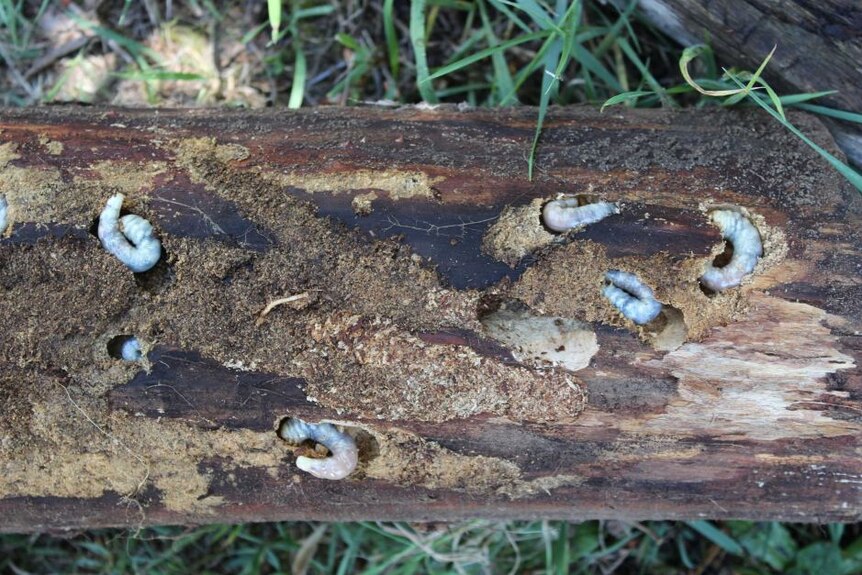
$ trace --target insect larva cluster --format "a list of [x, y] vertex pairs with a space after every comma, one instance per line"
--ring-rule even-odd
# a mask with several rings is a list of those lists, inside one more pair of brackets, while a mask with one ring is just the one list
[[[732, 244], [733, 254], [729, 262], [721, 267], [710, 265], [700, 279], [702, 286], [714, 292], [720, 292], [740, 285], [744, 277], [753, 272], [763, 250], [760, 235], [750, 219], [741, 212], [734, 209], [715, 209], [710, 212], [711, 221], [719, 227], [723, 239]], [[661, 311], [662, 305], [655, 297], [653, 291], [634, 274], [620, 270], [609, 270], [605, 277], [608, 283], [603, 289], [603, 294], [626, 318], [639, 325], [647, 324], [655, 319]], [[542, 221], [547, 228], [559, 232], [565, 232], [599, 222], [609, 216], [620, 212], [616, 203], [597, 202], [581, 206], [577, 197], [568, 197], [547, 202], [542, 211]]]

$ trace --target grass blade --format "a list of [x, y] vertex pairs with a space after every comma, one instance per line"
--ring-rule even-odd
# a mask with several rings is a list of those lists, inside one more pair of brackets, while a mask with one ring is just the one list
[[297, 43], [295, 47], [296, 52], [293, 79], [287, 108], [294, 109], [301, 107], [304, 97], [306, 77], [306, 58], [301, 46]]
[[600, 109], [601, 112], [607, 107], [629, 102], [629, 101], [636, 100], [642, 96], [654, 94], [652, 91], [630, 91], [615, 95], [604, 102]]
[[438, 100], [429, 81], [429, 69], [427, 61], [425, 32], [426, 28], [425, 17], [426, 0], [414, 0], [411, 5], [409, 28], [410, 38], [413, 48], [416, 65], [417, 83], [420, 94], [423, 100], [428, 103], [436, 103]]
[[549, 35], [549, 31], [540, 31], [529, 34], [501, 43], [496, 46], [482, 50], [451, 64], [441, 67], [423, 81], [427, 82], [461, 69], [473, 63], [493, 55], [494, 53], [501, 52], [511, 47], [531, 41], [545, 38]]
[[[754, 101], [776, 119], [790, 131], [813, 149], [824, 158], [837, 170], [862, 194], [862, 176], [852, 168], [812, 141], [803, 133], [786, 119], [781, 116], [765, 101], [753, 91], [748, 94]], [[726, 71], [727, 76], [739, 85], [744, 86], [741, 80], [731, 73]]]
[[728, 553], [741, 557], [744, 553], [742, 546], [731, 537], [723, 531], [714, 526], [711, 522], [702, 520], [688, 522], [687, 525], [693, 529], [722, 549]]
[[824, 91], [809, 93], [804, 93], [788, 95], [780, 97], [783, 105], [793, 105], [805, 102], [810, 100], [832, 95], [839, 93], [833, 89], [828, 91]]
[[384, 34], [387, 47], [390, 71], [393, 78], [398, 78], [400, 66], [399, 50], [394, 21], [394, 0], [384, 0], [383, 9], [383, 20]]
[[[495, 50], [491, 55], [494, 72], [494, 85], [496, 94], [509, 94], [514, 92], [514, 85], [510, 71], [504, 58], [502, 50]], [[477, 4], [479, 8], [480, 17], [485, 31], [485, 36], [490, 48], [495, 48], [499, 45], [499, 41], [494, 32], [487, 11], [484, 0], [478, 0]], [[511, 98], [506, 100], [499, 100], [498, 104], [503, 106], [515, 103], [515, 98]]]
[[271, 40], [270, 44], [274, 44], [278, 41], [280, 26], [281, 28], [282, 10], [281, 0], [267, 0], [268, 17], [271, 29]]
[[711, 48], [703, 43], [685, 48], [679, 62], [680, 71], [685, 81], [701, 94], [708, 96], [720, 97], [736, 95], [741, 89], [709, 90], [703, 88], [693, 80], [688, 69], [688, 64], [702, 54], [707, 53], [711, 54]]
[[862, 123], [862, 114], [832, 108], [818, 105], [802, 103], [795, 105], [796, 108], [833, 118], [850, 122], [858, 123]]

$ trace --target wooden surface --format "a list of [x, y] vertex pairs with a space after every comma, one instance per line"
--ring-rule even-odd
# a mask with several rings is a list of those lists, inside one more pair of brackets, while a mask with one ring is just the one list
[[[773, 47], [778, 47], [763, 76], [781, 93], [817, 92], [835, 89], [837, 93], [817, 102], [852, 112], [862, 111], [862, 72], [858, 64], [862, 58], [862, 6], [856, 0], [793, 0], [782, 2], [765, 2], [758, 0], [716, 0], [709, 2], [694, 0], [640, 0], [638, 4], [645, 18], [685, 46], [708, 42], [716, 52], [721, 66], [755, 70]], [[857, 125], [830, 121], [829, 127], [843, 149], [858, 165], [862, 165], [862, 133]]]
[[[819, 157], [763, 115], [732, 111], [604, 113], [582, 108], [552, 109], [540, 144], [535, 181], [527, 181], [525, 158], [534, 129], [535, 111], [442, 109], [319, 109], [298, 111], [137, 111], [55, 108], [3, 110], [0, 116], [0, 190], [13, 208], [13, 225], [0, 241], [0, 401], [0, 530], [15, 531], [122, 525], [289, 519], [622, 518], [746, 518], [803, 521], [859, 520], [862, 509], [862, 311], [862, 201]], [[520, 207], [533, 238], [544, 238], [529, 204], [565, 192], [619, 202], [623, 212], [578, 233], [538, 244], [514, 267], [496, 259], [489, 238]], [[583, 333], [599, 345], [587, 355], [588, 366], [573, 371], [532, 360], [491, 337], [488, 320], [503, 307], [528, 316], [584, 321]], [[766, 241], [764, 259], [742, 287], [716, 297], [700, 292], [696, 277], [724, 246], [705, 211], [721, 204], [748, 210]], [[275, 435], [282, 417], [337, 421], [358, 437], [360, 468], [347, 480], [328, 482], [296, 470], [293, 449]], [[672, 351], [657, 350], [654, 335], [620, 319], [599, 294], [606, 269], [634, 270], [684, 318], [683, 342]], [[128, 210], [150, 219], [164, 245], [164, 259], [153, 271], [135, 276], [102, 250], [91, 229], [105, 200], [122, 190]], [[147, 351], [147, 363], [130, 365], [108, 355], [106, 342], [122, 334], [137, 335]], [[829, 150], [835, 146], [818, 122], [799, 114], [792, 119]], [[292, 294], [300, 297], [258, 319], [266, 303]], [[520, 232], [501, 237], [498, 249], [528, 236]]]

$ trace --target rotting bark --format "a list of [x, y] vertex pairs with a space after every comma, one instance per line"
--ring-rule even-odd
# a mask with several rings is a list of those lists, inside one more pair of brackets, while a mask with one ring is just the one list
[[[707, 3], [697, 0], [638, 0], [640, 11], [647, 20], [682, 44], [688, 46], [705, 42], [711, 45], [718, 55], [720, 65], [755, 70], [774, 46], [778, 49], [763, 75], [782, 93], [817, 92], [832, 90], [837, 92], [816, 102], [854, 112], [862, 111], [862, 71], [859, 66], [862, 55], [862, 7], [856, 0], [790, 0], [782, 2], [765, 2], [758, 0], [715, 0]], [[862, 165], [862, 132], [856, 124], [827, 120], [829, 128], [846, 154], [858, 165]], [[616, 0], [617, 7], [623, 8], [628, 2]]]
[[[535, 111], [443, 109], [317, 109], [298, 112], [134, 111], [55, 108], [4, 111], [0, 125], [0, 192], [9, 200], [12, 225], [0, 241], [0, 434], [0, 507], [5, 531], [144, 524], [285, 519], [452, 519], [468, 517], [658, 518], [739, 517], [808, 521], [857, 520], [862, 512], [862, 373], [861, 201], [814, 153], [762, 115], [739, 112], [596, 111], [579, 108], [551, 110], [540, 147], [536, 180], [526, 181], [524, 155], [534, 132]], [[360, 467], [346, 480], [327, 483], [295, 469], [293, 448], [277, 438], [275, 427], [283, 417], [336, 421], [357, 438]], [[697, 277], [726, 247], [706, 211], [727, 204], [746, 211], [764, 239], [764, 256], [742, 286], [717, 295], [701, 291]], [[95, 220], [109, 195], [126, 193], [125, 209], [150, 219], [164, 245], [164, 258], [152, 271], [134, 275], [101, 248], [93, 233]], [[622, 212], [569, 235], [552, 235], [540, 228], [540, 202], [562, 192], [617, 202]], [[636, 273], [666, 306], [659, 320], [640, 327], [623, 318], [600, 294], [608, 268]], [[121, 335], [138, 336], [147, 358], [139, 365], [111, 357], [108, 344]], [[792, 118], [829, 150], [835, 146], [817, 121], [800, 114]], [[545, 345], [555, 364], [542, 360]]]

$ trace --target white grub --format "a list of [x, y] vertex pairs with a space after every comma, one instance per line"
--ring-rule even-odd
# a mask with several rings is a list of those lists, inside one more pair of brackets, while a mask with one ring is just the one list
[[603, 294], [624, 316], [639, 325], [647, 324], [658, 316], [662, 308], [662, 304], [656, 300], [653, 291], [647, 286], [634, 274], [617, 270], [610, 270], [605, 277], [611, 283], [605, 286]]
[[119, 218], [120, 211], [124, 198], [123, 194], [116, 194], [109, 199], [99, 218], [98, 236], [106, 250], [115, 256], [134, 272], [139, 273], [151, 269], [158, 261], [161, 255], [161, 245], [158, 239], [154, 237], [152, 225], [142, 217], [130, 214]]
[[130, 337], [121, 343], [119, 352], [122, 359], [129, 362], [135, 362], [140, 360], [143, 356], [139, 341], [136, 337]]
[[4, 232], [8, 224], [8, 204], [4, 196], [0, 195], [0, 235]]
[[748, 217], [737, 211], [729, 209], [719, 209], [711, 212], [710, 216], [712, 220], [720, 229], [723, 238], [731, 243], [733, 247], [733, 254], [730, 260], [724, 267], [716, 268], [711, 264], [701, 278], [702, 285], [711, 290], [719, 292], [739, 285], [744, 277], [753, 271], [763, 251], [761, 238], [757, 230]]
[[567, 197], [551, 201], [544, 206], [542, 214], [544, 224], [550, 229], [557, 232], [565, 232], [572, 229], [595, 223], [611, 215], [619, 213], [619, 209], [614, 203], [606, 202], [597, 202], [579, 206], [578, 197]]
[[352, 436], [341, 432], [333, 425], [329, 423], [309, 424], [297, 418], [289, 418], [281, 423], [278, 433], [280, 437], [291, 443], [298, 444], [309, 439], [324, 446], [329, 449], [331, 455], [323, 459], [311, 458], [304, 456], [298, 456], [296, 463], [298, 468], [322, 479], [337, 480], [347, 477], [356, 467], [358, 460], [358, 451]]

